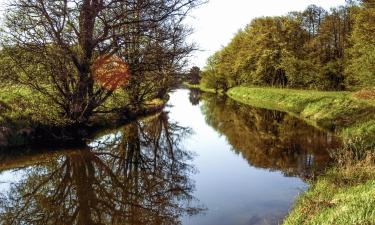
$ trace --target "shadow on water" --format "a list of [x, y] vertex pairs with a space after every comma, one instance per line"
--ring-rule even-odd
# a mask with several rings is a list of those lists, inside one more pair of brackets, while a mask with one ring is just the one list
[[3, 192], [1, 197], [0, 220], [4, 224], [80, 224], [84, 225], [113, 224], [132, 224], [136, 225], [153, 224], [165, 224], [170, 225], [179, 224], [179, 220], [184, 214], [192, 215], [202, 212], [192, 194], [194, 187], [193, 181], [189, 178], [195, 170], [190, 163], [191, 153], [181, 148], [180, 143], [192, 131], [169, 121], [167, 112], [163, 112], [147, 120], [139, 121], [130, 124], [109, 134], [103, 135], [80, 149], [68, 150], [26, 155], [22, 157], [4, 157], [0, 168], [1, 174], [12, 169], [12, 174], [20, 174], [18, 180], [14, 180], [6, 187], [1, 183]]
[[195, 89], [190, 91], [189, 99], [194, 106], [202, 101], [202, 110], [205, 116], [206, 122], [218, 132], [226, 137], [234, 152], [243, 156], [251, 166], [267, 169], [274, 171], [281, 171], [286, 176], [300, 177], [302, 179], [313, 179], [328, 167], [332, 161], [327, 150], [332, 149], [337, 149], [340, 145], [340, 140], [331, 133], [316, 128], [307, 124], [301, 120], [284, 112], [253, 107], [239, 103], [225, 96], [219, 96], [207, 93], [200, 93], [200, 91]]

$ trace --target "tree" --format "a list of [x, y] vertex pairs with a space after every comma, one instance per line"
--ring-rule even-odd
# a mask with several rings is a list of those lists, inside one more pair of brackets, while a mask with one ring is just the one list
[[191, 68], [188, 74], [188, 78], [191, 84], [199, 84], [201, 78], [200, 75], [201, 72], [199, 67], [195, 66]]
[[[92, 68], [93, 64], [104, 55], [117, 57], [129, 65], [131, 78], [129, 85], [133, 85], [135, 77], [142, 79], [137, 70], [142, 71], [142, 75], [147, 76], [147, 72], [162, 71], [166, 65], [174, 69], [178, 66], [181, 59], [192, 48], [179, 48], [186, 34], [181, 23], [189, 11], [198, 4], [198, 0], [157, 0], [153, 1], [133, 0], [126, 1], [108, 0], [78, 0], [60, 0], [56, 1], [34, 0], [15, 0], [10, 4], [6, 17], [4, 35], [2, 39], [4, 52], [12, 58], [14, 70], [17, 74], [7, 75], [14, 83], [24, 85], [40, 93], [60, 108], [63, 116], [68, 118], [75, 123], [84, 123], [88, 121], [94, 110], [105, 102], [114, 92], [113, 88], [108, 88], [96, 82]], [[139, 59], [150, 57], [145, 53], [154, 55], [164, 51], [169, 56], [159, 69], [156, 60], [148, 61], [146, 68], [138, 69], [146, 64]], [[162, 54], [159, 59], [166, 56]], [[142, 47], [146, 51], [141, 51]], [[151, 63], [154, 67], [150, 68]]]
[[302, 21], [302, 27], [307, 31], [309, 35], [308, 36], [310, 40], [312, 39], [318, 34], [320, 26], [324, 19], [327, 14], [327, 12], [321, 7], [319, 7], [315, 5], [309, 5], [306, 10], [303, 11], [301, 15]]
[[371, 86], [375, 85], [375, 16], [375, 5], [373, 1], [367, 0], [363, 0], [361, 6], [355, 11], [354, 18], [355, 22], [351, 39], [353, 46], [349, 51], [349, 65], [346, 71], [349, 77], [349, 84], [362, 87]]
[[201, 81], [204, 86], [215, 89], [216, 92], [220, 89], [225, 89], [227, 86], [225, 75], [220, 72], [217, 68], [220, 62], [220, 57], [221, 52], [219, 51], [207, 59], [207, 64], [204, 69], [202, 73], [202, 77]]

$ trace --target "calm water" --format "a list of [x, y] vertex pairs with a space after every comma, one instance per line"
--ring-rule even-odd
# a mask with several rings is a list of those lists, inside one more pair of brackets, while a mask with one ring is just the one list
[[297, 195], [307, 189], [306, 180], [313, 178], [329, 164], [329, 157], [326, 150], [337, 147], [338, 142], [331, 134], [318, 130], [287, 114], [275, 111], [254, 108], [236, 103], [228, 99], [191, 90], [179, 90], [171, 94], [169, 105], [163, 112], [143, 120], [138, 121], [115, 130], [104, 131], [85, 146], [60, 150], [51, 150], [41, 149], [0, 154], [0, 221], [4, 224], [124, 224], [144, 225], [161, 224], [172, 225], [181, 223], [185, 225], [234, 225], [279, 224], [288, 212]]

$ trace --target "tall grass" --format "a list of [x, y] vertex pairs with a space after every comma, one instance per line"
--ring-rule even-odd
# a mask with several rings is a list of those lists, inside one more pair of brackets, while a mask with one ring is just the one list
[[306, 193], [298, 199], [293, 210], [284, 222], [285, 225], [316, 224], [375, 224], [375, 153], [373, 144], [369, 145], [362, 138], [355, 138], [346, 141], [343, 147], [339, 149], [332, 150], [330, 155], [334, 158], [335, 165], [315, 182]]

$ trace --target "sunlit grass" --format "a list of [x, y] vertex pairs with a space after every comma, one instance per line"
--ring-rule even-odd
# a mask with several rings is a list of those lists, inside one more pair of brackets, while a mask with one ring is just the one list
[[375, 224], [375, 208], [373, 207], [375, 203], [375, 167], [374, 146], [369, 144], [361, 138], [355, 138], [346, 141], [341, 149], [331, 150], [331, 155], [336, 165], [318, 179], [317, 182], [313, 184], [306, 193], [299, 197], [292, 211], [283, 224], [289, 225], [312, 224]]
[[214, 91], [216, 90], [212, 88], [208, 88], [201, 84], [192, 84], [185, 82], [184, 85], [185, 87], [190, 88], [200, 89], [202, 91], [210, 93], [217, 93], [222, 94], [223, 92], [222, 90]]
[[[32, 127], [36, 125], [57, 126], [64, 126], [68, 125], [72, 122], [65, 118], [57, 105], [51, 102], [41, 94], [24, 87], [14, 86], [0, 87], [0, 124], [12, 124], [21, 127]], [[119, 115], [116, 114], [121, 108], [129, 104], [128, 94], [124, 90], [119, 89], [101, 106], [98, 108], [97, 113], [92, 119], [91, 123], [95, 123], [95, 125], [107, 124], [118, 119]], [[153, 99], [149, 101], [145, 101], [142, 107], [146, 110], [151, 110], [162, 107], [165, 103], [165, 100], [161, 99]], [[107, 113], [99, 113], [102, 111]]]
[[362, 184], [346, 187], [348, 186], [338, 186], [326, 179], [322, 179], [315, 183], [311, 188], [297, 203], [296, 207], [285, 221], [283, 225], [290, 225], [313, 224], [319, 225], [326, 224], [340, 224], [344, 225], [353, 224], [375, 224], [375, 197], [375, 180], [370, 180]]
[[228, 95], [232, 98], [243, 103], [259, 107], [278, 110], [288, 112], [320, 127], [332, 129], [335, 128], [341, 136], [346, 137], [359, 136], [370, 139], [375, 133], [375, 116], [374, 118], [375, 107], [369, 100], [359, 99], [355, 97], [349, 92], [329, 92], [306, 90], [280, 89], [274, 88], [239, 87], [236, 87], [228, 90]]
[[0, 122], [3, 123], [8, 122], [20, 124], [25, 125], [30, 125], [33, 123], [55, 125], [60, 125], [65, 123], [68, 121], [63, 120], [59, 114], [58, 109], [45, 98], [42, 95], [24, 87], [14, 86], [9, 86], [0, 88], [0, 101], [1, 105], [0, 114]]

